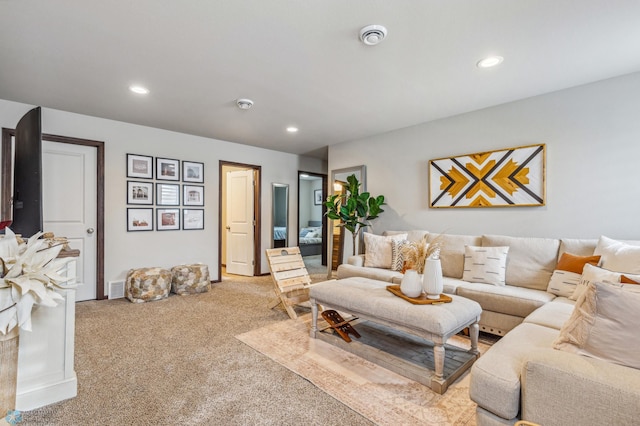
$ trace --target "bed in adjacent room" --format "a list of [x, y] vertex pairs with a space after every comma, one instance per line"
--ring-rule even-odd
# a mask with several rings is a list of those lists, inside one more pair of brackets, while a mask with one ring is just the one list
[[309, 221], [307, 227], [300, 228], [299, 239], [299, 245], [302, 256], [319, 255], [322, 253], [322, 225], [321, 221]]

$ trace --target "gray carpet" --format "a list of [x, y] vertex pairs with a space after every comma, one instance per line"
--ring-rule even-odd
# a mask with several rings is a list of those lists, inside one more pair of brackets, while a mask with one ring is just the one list
[[[271, 277], [246, 278], [225, 276], [222, 282], [213, 285], [210, 292], [198, 295], [180, 296], [172, 295], [165, 300], [135, 305], [124, 299], [78, 303], [76, 319], [76, 352], [75, 363], [79, 386], [76, 398], [24, 413], [22, 425], [219, 425], [334, 425], [338, 424], [371, 425], [369, 421], [314, 386], [304, 379], [234, 338], [238, 334], [288, 319], [282, 308], [268, 309], [269, 302], [274, 300]], [[309, 269], [315, 282], [326, 279], [326, 269], [313, 264], [310, 258]]]

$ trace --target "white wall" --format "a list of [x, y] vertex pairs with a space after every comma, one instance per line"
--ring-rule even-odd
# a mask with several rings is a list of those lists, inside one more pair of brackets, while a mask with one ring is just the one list
[[[42, 113], [42, 133], [105, 141], [105, 290], [107, 281], [125, 278], [128, 269], [146, 266], [170, 267], [183, 262], [203, 262], [209, 265], [212, 279], [218, 279], [219, 197], [219, 160], [258, 165], [262, 166], [262, 273], [268, 273], [268, 266], [264, 257], [264, 250], [271, 243], [271, 186], [272, 182], [287, 183], [292, 187], [297, 187], [298, 170], [306, 170], [318, 173], [326, 173], [326, 163], [321, 160], [153, 128], [43, 108]], [[126, 157], [127, 153], [205, 162], [205, 229], [201, 231], [126, 232]], [[0, 127], [14, 128], [22, 116], [34, 106], [0, 99]], [[289, 214], [295, 230], [297, 214], [297, 194], [291, 193]]]
[[[329, 146], [329, 170], [364, 164], [367, 168], [367, 189], [374, 195], [385, 194], [388, 203], [383, 214], [374, 223], [374, 232], [379, 233], [386, 229], [421, 229], [458, 234], [502, 234], [519, 236], [594, 238], [605, 235], [615, 238], [640, 239], [637, 213], [640, 209], [640, 72], [624, 76], [415, 126], [365, 139]], [[546, 207], [530, 207], [461, 209], [428, 209], [428, 161], [432, 159], [533, 144], [546, 143], [547, 152], [546, 173]]]

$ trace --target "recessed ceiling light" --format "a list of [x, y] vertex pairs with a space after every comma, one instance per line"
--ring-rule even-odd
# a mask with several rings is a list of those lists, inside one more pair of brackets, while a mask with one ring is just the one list
[[245, 98], [240, 98], [236, 100], [237, 107], [243, 110], [247, 110], [251, 108], [252, 107], [254, 103], [252, 100]]
[[477, 67], [482, 68], [489, 68], [498, 65], [503, 62], [504, 58], [500, 56], [492, 56], [485, 58], [477, 62]]
[[137, 94], [140, 94], [145, 95], [149, 93], [149, 89], [146, 88], [142, 86], [136, 85], [131, 85], [129, 88], [129, 90]]
[[298, 132], [299, 129], [297, 127], [291, 126], [286, 128], [286, 131], [290, 133], [294, 133]]

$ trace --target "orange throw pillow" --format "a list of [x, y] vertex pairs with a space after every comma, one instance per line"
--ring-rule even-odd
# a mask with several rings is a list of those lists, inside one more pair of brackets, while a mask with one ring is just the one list
[[600, 255], [588, 256], [579, 256], [564, 252], [560, 258], [556, 267], [557, 270], [562, 270], [571, 272], [579, 274], [582, 274], [584, 265], [588, 263], [594, 266], [597, 266], [601, 256]]
[[623, 284], [640, 284], [639, 282], [635, 281], [628, 277], [624, 275], [621, 275], [621, 280], [619, 281]]

